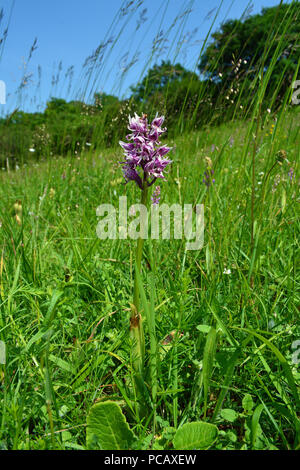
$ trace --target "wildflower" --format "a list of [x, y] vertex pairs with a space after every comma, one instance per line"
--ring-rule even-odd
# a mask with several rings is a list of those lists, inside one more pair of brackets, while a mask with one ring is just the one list
[[35, 149], [33, 148], [29, 148], [29, 152], [34, 153], [35, 151]]
[[223, 274], [230, 275], [231, 274], [231, 270], [226, 268], [225, 268], [223, 272]]
[[50, 198], [54, 198], [53, 197], [55, 194], [55, 189], [54, 188], [50, 188], [49, 194]]
[[215, 179], [212, 179], [213, 173], [214, 175], [214, 170], [210, 169], [204, 172], [204, 174], [203, 183], [208, 187], [212, 184], [210, 183], [215, 183]]
[[153, 205], [157, 205], [159, 203], [160, 199], [160, 186], [156, 186], [155, 189], [155, 190], [151, 198]]
[[291, 167], [288, 172], [288, 174], [290, 181], [292, 181], [295, 175], [294, 174], [294, 169]]
[[126, 183], [131, 180], [136, 182], [140, 189], [144, 189], [144, 182], [148, 186], [152, 185], [158, 178], [164, 179], [164, 171], [167, 165], [172, 162], [164, 157], [172, 148], [165, 146], [161, 146], [159, 138], [167, 129], [161, 127], [164, 120], [164, 116], [158, 117], [157, 115], [149, 126], [146, 114], [140, 117], [135, 113], [134, 117], [129, 117], [129, 124], [128, 128], [132, 133], [126, 136], [128, 142], [119, 141], [119, 143], [125, 152], [125, 161], [120, 162], [123, 166], [123, 173]]
[[274, 182], [271, 190], [273, 194], [276, 191], [277, 187], [281, 181], [281, 177], [280, 174], [277, 174], [274, 179]]
[[[160, 137], [167, 129], [162, 127], [165, 118], [157, 115], [149, 125], [147, 115], [144, 114], [140, 117], [135, 113], [134, 117], [129, 116], [129, 127], [130, 134], [126, 136], [127, 142], [120, 141], [119, 143], [124, 151], [125, 160], [121, 162], [123, 173], [126, 183], [131, 180], [135, 181], [141, 190], [141, 204], [147, 204], [147, 195], [148, 187], [152, 185], [158, 178], [165, 180], [164, 169], [172, 162], [165, 157], [171, 148], [161, 144]], [[143, 247], [143, 237], [139, 237], [137, 241], [136, 256], [136, 269], [134, 283], [133, 303], [131, 305], [130, 328], [130, 335], [134, 341], [134, 350], [135, 358], [133, 366], [138, 375], [142, 374], [144, 365], [145, 347], [145, 343], [142, 318], [140, 311], [140, 296], [138, 282], [138, 272], [141, 273], [141, 266]], [[160, 187], [156, 185], [152, 200], [155, 205], [159, 202]], [[141, 221], [141, 233], [144, 231], [146, 226], [145, 219]]]

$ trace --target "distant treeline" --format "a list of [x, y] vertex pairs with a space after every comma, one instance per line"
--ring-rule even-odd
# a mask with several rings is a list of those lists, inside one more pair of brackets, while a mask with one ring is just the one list
[[215, 124], [234, 119], [245, 119], [259, 103], [262, 112], [268, 109], [274, 111], [284, 104], [291, 103], [292, 83], [298, 78], [299, 62], [299, 39], [300, 27], [299, 2], [288, 5], [265, 9], [258, 15], [251, 16], [243, 20], [230, 20], [223, 24], [220, 29], [212, 35], [212, 40], [202, 55], [195, 73], [186, 69], [179, 63], [162, 62], [151, 68], [140, 83], [131, 87], [131, 96], [125, 100], [103, 93], [94, 93], [94, 103], [89, 104], [79, 101], [68, 102], [60, 98], [50, 98], [43, 113], [26, 113], [18, 109], [10, 115], [0, 120], [0, 163], [3, 168], [8, 160], [12, 165], [26, 161], [30, 155], [46, 158], [54, 155], [77, 154], [84, 149], [115, 145], [120, 138], [126, 134], [129, 114], [144, 112], [152, 118], [156, 112], [167, 117], [168, 137], [184, 132], [199, 129], [208, 124]]

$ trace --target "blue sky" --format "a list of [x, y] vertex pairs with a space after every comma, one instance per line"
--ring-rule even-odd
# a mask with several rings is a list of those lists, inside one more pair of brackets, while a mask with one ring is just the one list
[[[224, 0], [220, 6], [220, 0], [135, 0], [83, 0], [0, 0], [0, 11], [3, 7], [4, 15], [0, 24], [0, 40], [8, 25], [7, 39], [0, 46], [0, 79], [6, 83], [7, 99], [6, 105], [0, 105], [0, 114], [9, 112], [17, 106], [28, 111], [42, 110], [50, 96], [62, 97], [68, 100], [75, 98], [90, 100], [95, 91], [102, 91], [123, 97], [128, 96], [129, 86], [138, 82], [149, 66], [164, 59], [177, 60], [189, 69], [194, 69], [204, 40], [208, 33], [219, 7], [218, 15], [212, 29], [214, 32], [222, 22], [230, 18], [240, 18], [246, 8], [252, 5], [251, 14], [259, 13], [263, 7], [271, 7], [279, 4], [279, 0]], [[100, 44], [105, 47], [100, 48], [104, 54], [103, 59], [89, 76], [86, 69], [82, 68], [87, 57], [91, 56]], [[158, 50], [155, 56], [151, 58], [151, 50], [155, 36]], [[16, 91], [25, 76], [26, 83], [20, 94]], [[37, 37], [36, 47], [28, 61], [30, 50], [34, 42]], [[131, 3], [125, 15], [119, 10]]]

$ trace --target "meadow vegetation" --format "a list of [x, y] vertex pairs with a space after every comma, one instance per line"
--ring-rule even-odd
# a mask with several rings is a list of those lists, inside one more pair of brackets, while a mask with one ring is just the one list
[[[86, 430], [113, 415], [120, 419], [118, 445], [133, 449], [209, 448], [214, 449], [300, 449], [299, 395], [300, 330], [299, 325], [299, 274], [296, 267], [299, 256], [299, 106], [292, 104], [293, 82], [297, 79], [299, 67], [299, 2], [264, 10], [262, 14], [228, 22], [203, 47], [195, 71], [188, 71], [179, 62], [166, 60], [149, 67], [126, 101], [94, 90], [92, 102], [51, 98], [42, 113], [26, 113], [19, 109], [0, 120], [0, 276], [0, 445], [2, 449], [66, 449], [111, 448], [99, 431], [98, 439]], [[132, 338], [129, 334], [130, 307], [134, 288], [135, 244], [131, 239], [99, 240], [96, 234], [96, 207], [107, 202], [118, 208], [119, 197], [127, 195], [129, 205], [140, 201], [140, 188], [131, 182], [125, 185], [120, 165], [123, 153], [117, 141], [126, 139], [128, 117], [144, 111], [151, 118], [163, 113], [168, 131], [162, 141], [173, 148], [169, 155], [172, 161], [161, 188], [160, 204], [205, 204], [205, 238], [202, 250], [186, 251], [186, 240], [145, 240], [141, 274], [138, 280], [145, 334], [145, 366], [142, 389], [136, 387]], [[207, 440], [186, 448], [192, 432], [187, 423], [209, 424]], [[86, 64], [96, 69], [101, 48]], [[110, 404], [111, 408], [99, 408], [95, 416], [91, 412], [95, 404]], [[207, 179], [212, 169], [214, 182]]]

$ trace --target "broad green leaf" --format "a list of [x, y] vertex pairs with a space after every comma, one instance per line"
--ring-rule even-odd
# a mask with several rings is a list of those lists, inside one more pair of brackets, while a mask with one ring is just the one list
[[214, 425], [204, 422], [198, 421], [184, 424], [183, 426], [178, 429], [174, 437], [173, 443], [175, 450], [202, 450], [207, 449], [216, 441], [218, 434], [218, 428]]
[[199, 325], [195, 328], [201, 332], [206, 333], [208, 333], [210, 331], [211, 327], [211, 326], [203, 324]]
[[236, 411], [232, 409], [224, 409], [226, 408], [222, 409], [220, 414], [222, 417], [224, 419], [230, 422], [234, 422], [237, 419], [238, 415]]
[[87, 418], [87, 436], [86, 434], [87, 446], [90, 449], [113, 450], [127, 450], [135, 439], [135, 437], [128, 424], [119, 406], [115, 403], [111, 401], [96, 404], [92, 407]]
[[252, 448], [255, 448], [256, 439], [260, 430], [259, 424], [259, 420], [262, 412], [264, 408], [263, 404], [261, 404], [257, 406], [253, 414], [251, 424], [251, 438]]
[[253, 408], [254, 404], [252, 397], [250, 394], [246, 394], [243, 399], [242, 401], [242, 405], [245, 412], [246, 413], [250, 413]]

